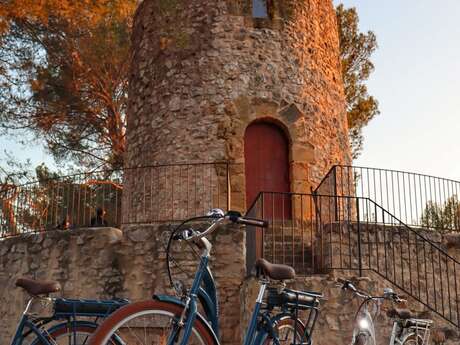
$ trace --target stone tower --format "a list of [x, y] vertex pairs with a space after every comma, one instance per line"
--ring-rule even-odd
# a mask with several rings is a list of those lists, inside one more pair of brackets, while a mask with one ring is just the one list
[[138, 9], [134, 24], [128, 131], [127, 165], [131, 167], [170, 163], [228, 161], [234, 163], [232, 174], [232, 204], [243, 210], [247, 207], [245, 188], [245, 152], [254, 147], [244, 140], [249, 125], [259, 122], [269, 123], [282, 131], [288, 144], [287, 160], [290, 192], [310, 192], [333, 164], [350, 163], [350, 158], [344, 96], [339, 61], [339, 47], [336, 19], [331, 0], [145, 0]]
[[[338, 35], [334, 8], [331, 0], [143, 0], [134, 19], [132, 64], [130, 80], [127, 139], [126, 169], [123, 198], [124, 231], [139, 241], [152, 241], [150, 251], [164, 258], [158, 225], [169, 219], [184, 219], [191, 207], [219, 206], [222, 200], [199, 190], [209, 181], [217, 185], [217, 190], [227, 189], [227, 204], [244, 212], [260, 190], [309, 193], [318, 183], [333, 164], [350, 164], [350, 154], [343, 87], [340, 69]], [[229, 232], [216, 242], [218, 256], [213, 264], [223, 305], [222, 337], [226, 343], [240, 343], [240, 333], [234, 331], [241, 326], [240, 287], [246, 273], [245, 235], [241, 233]], [[229, 162], [226, 173], [205, 168], [160, 168], [174, 163]], [[154, 264], [152, 283], [156, 291], [162, 290], [164, 267], [160, 260]], [[151, 171], [138, 168], [145, 165], [162, 166]], [[146, 281], [147, 277], [132, 277]]]

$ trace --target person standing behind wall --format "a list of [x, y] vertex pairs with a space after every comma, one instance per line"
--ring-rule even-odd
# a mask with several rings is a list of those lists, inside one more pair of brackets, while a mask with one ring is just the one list
[[105, 218], [106, 212], [103, 208], [99, 207], [96, 210], [96, 216], [92, 218], [91, 219], [91, 227], [107, 227], [108, 225], [108, 223], [106, 219]]

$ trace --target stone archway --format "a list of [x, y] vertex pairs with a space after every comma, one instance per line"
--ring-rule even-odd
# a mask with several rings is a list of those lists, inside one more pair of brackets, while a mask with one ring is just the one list
[[229, 160], [236, 163], [231, 169], [232, 208], [245, 212], [251, 205], [251, 194], [247, 193], [246, 165], [245, 159], [246, 153], [245, 137], [247, 129], [253, 124], [260, 123], [274, 124], [284, 135], [288, 143], [289, 187], [286, 191], [298, 193], [308, 193], [312, 184], [308, 170], [316, 164], [315, 157], [315, 148], [310, 142], [309, 129], [311, 125], [306, 125], [305, 115], [301, 113], [296, 105], [285, 102], [281, 105], [276, 102], [258, 98], [238, 97], [227, 110], [234, 120], [229, 120], [227, 125], [229, 129], [225, 133], [233, 133], [227, 137], [227, 153]]

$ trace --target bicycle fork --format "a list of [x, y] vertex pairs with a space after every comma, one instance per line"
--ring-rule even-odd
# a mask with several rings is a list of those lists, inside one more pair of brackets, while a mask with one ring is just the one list
[[394, 345], [395, 343], [396, 338], [396, 334], [398, 333], [399, 326], [396, 321], [395, 323], [394, 321], [393, 325], [390, 341], [390, 345]]
[[183, 331], [183, 338], [179, 345], [186, 345], [189, 340], [197, 314], [197, 298], [198, 300], [197, 294], [203, 277], [203, 273], [206, 269], [208, 264], [209, 259], [207, 255], [204, 255], [201, 259], [199, 268], [196, 274], [189, 294], [186, 299], [183, 311], [173, 330], [168, 338], [167, 345], [172, 345], [177, 344], [180, 336], [181, 331]]

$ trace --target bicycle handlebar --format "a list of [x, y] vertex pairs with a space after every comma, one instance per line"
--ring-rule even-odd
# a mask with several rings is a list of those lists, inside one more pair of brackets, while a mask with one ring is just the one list
[[225, 217], [226, 217], [231, 221], [235, 223], [252, 226], [260, 227], [264, 228], [268, 227], [268, 221], [257, 219], [256, 218], [242, 217], [240, 213], [236, 211], [229, 211]]
[[217, 229], [219, 225], [230, 222], [240, 224], [264, 228], [268, 227], [268, 221], [252, 218], [243, 217], [239, 212], [235, 211], [230, 211], [225, 215], [218, 213], [214, 213], [205, 218], [213, 219], [215, 221], [204, 231], [199, 233], [192, 230], [191, 229], [185, 230], [181, 233], [173, 237], [173, 239], [177, 240], [181, 239], [187, 241], [194, 241], [198, 239], [202, 238], [208, 235]]
[[359, 290], [355, 287], [351, 281], [340, 278], [338, 278], [337, 281], [340, 285], [343, 290], [350, 290], [356, 295], [362, 298], [369, 299], [377, 300], [380, 299], [387, 299], [399, 304], [405, 302], [405, 300], [401, 298], [400, 297], [399, 295], [392, 290], [391, 289], [386, 291], [384, 289], [384, 294], [381, 296], [372, 296], [364, 292]]

